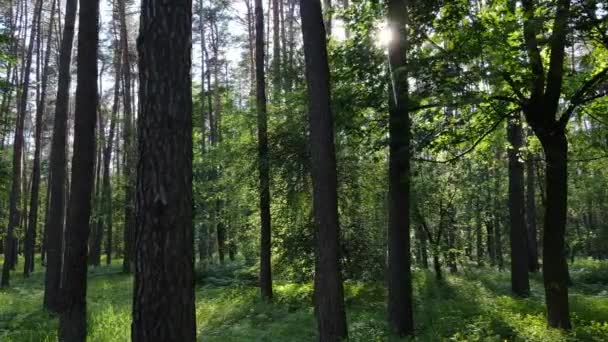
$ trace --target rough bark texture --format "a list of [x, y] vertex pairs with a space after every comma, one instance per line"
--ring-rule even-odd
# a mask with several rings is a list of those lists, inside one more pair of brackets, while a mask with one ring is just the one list
[[70, 69], [75, 20], [78, 1], [74, 0], [67, 0], [59, 59], [59, 70], [52, 143], [51, 150], [50, 167], [53, 178], [51, 184], [51, 199], [49, 219], [47, 230], [47, 267], [45, 275], [44, 307], [54, 311], [58, 311], [61, 303], [61, 293], [60, 289], [62, 264], [63, 232], [66, 180], [66, 152], [67, 116], [69, 101], [69, 93], [71, 78]]
[[409, 213], [410, 199], [410, 126], [408, 108], [407, 57], [405, 52], [407, 43], [406, 21], [407, 17], [407, 2], [402, 0], [388, 0], [388, 24], [391, 30], [396, 36], [388, 48], [392, 87], [389, 86], [389, 214], [388, 241], [388, 318], [391, 331], [400, 337], [413, 334], [414, 325], [413, 320], [411, 264], [410, 241], [410, 217]]
[[332, 114], [330, 104], [330, 79], [326, 43], [326, 34], [319, 0], [301, 0], [300, 4], [308, 95], [311, 164], [313, 185], [313, 208], [315, 217], [317, 250], [315, 280], [315, 309], [319, 334], [319, 341], [339, 341], [347, 339], [347, 332], [343, 294], [343, 288], [339, 260], [339, 230], [337, 196], [337, 181]]
[[260, 204], [261, 232], [260, 249], [260, 284], [262, 299], [271, 300], [273, 295], [272, 286], [271, 263], [271, 225], [270, 202], [270, 176], [267, 125], [266, 93], [264, 65], [265, 61], [264, 40], [264, 14], [262, 4], [262, 0], [255, 0], [256, 31], [256, 48], [255, 52], [256, 66], [256, 99], [257, 115], [258, 137], [258, 161]]
[[516, 296], [525, 297], [529, 296], [530, 290], [528, 271], [527, 235], [525, 223], [524, 204], [525, 199], [524, 194], [524, 167], [523, 163], [520, 159], [520, 150], [523, 145], [523, 135], [520, 116], [510, 118], [507, 127], [507, 136], [510, 145], [508, 149], [509, 191], [510, 240], [511, 270], [511, 290]]
[[190, 0], [176, 0], [169, 3], [162, 0], [143, 0], [138, 42], [140, 81], [140, 114], [138, 118], [138, 140], [139, 160], [137, 171], [135, 253], [135, 282], [133, 296], [132, 341], [160, 341], [191, 342], [196, 340], [194, 294], [194, 276], [192, 172], [192, 111], [191, 64], [192, 4]]
[[96, 152], [96, 137], [95, 130], [97, 118], [97, 105], [98, 101], [97, 84], [98, 27], [99, 11], [99, 0], [81, 0], [79, 14], [78, 61], [73, 154], [72, 165], [71, 190], [66, 225], [65, 251], [62, 289], [64, 293], [65, 302], [60, 315], [59, 334], [59, 340], [73, 342], [86, 340], [87, 243], [89, 236], [89, 226], [94, 177], [94, 171]]

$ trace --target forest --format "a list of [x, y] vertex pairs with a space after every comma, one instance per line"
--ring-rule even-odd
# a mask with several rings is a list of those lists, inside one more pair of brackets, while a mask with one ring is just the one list
[[608, 0], [0, 0], [0, 341], [136, 341], [140, 342], [235, 341], [608, 341]]

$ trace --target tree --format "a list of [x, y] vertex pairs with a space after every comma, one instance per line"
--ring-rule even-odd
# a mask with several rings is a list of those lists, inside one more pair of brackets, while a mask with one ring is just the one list
[[516, 296], [525, 297], [529, 296], [530, 290], [528, 271], [528, 259], [527, 232], [525, 224], [524, 205], [524, 166], [520, 156], [523, 143], [523, 135], [521, 123], [519, 115], [515, 115], [509, 119], [507, 127], [507, 134], [510, 145], [508, 149], [509, 175], [509, 201], [510, 235], [511, 271], [511, 283], [512, 291]]
[[35, 15], [33, 19], [32, 24], [29, 45], [24, 59], [23, 82], [21, 92], [19, 99], [16, 127], [14, 136], [13, 151], [13, 159], [12, 182], [9, 203], [9, 221], [5, 241], [4, 254], [4, 261], [2, 271], [1, 287], [9, 287], [10, 271], [15, 266], [17, 253], [16, 242], [14, 235], [15, 228], [20, 225], [21, 217], [21, 212], [19, 208], [19, 204], [21, 195], [21, 183], [22, 163], [24, 139], [24, 126], [27, 108], [31, 67], [33, 50], [37, 35], [38, 21], [40, 19], [42, 8], [42, 0], [37, 0], [35, 4]]
[[338, 341], [347, 339], [347, 330], [343, 294], [343, 288], [339, 260], [339, 229], [336, 162], [333, 129], [333, 121], [331, 109], [330, 78], [326, 42], [326, 34], [319, 0], [301, 0], [300, 5], [308, 96], [309, 137], [313, 186], [313, 207], [316, 229], [316, 240], [317, 244], [314, 298], [319, 335], [319, 341]]
[[61, 44], [59, 54], [58, 82], [50, 160], [50, 171], [52, 175], [51, 189], [50, 210], [47, 227], [47, 266], [45, 277], [44, 308], [54, 311], [58, 311], [62, 302], [60, 289], [63, 246], [63, 230], [66, 184], [66, 148], [67, 118], [70, 84], [71, 80], [70, 69], [76, 12], [78, 4], [77, 0], [67, 0]]
[[400, 337], [413, 334], [414, 325], [413, 318], [410, 240], [410, 126], [408, 110], [408, 80], [406, 51], [407, 47], [407, 10], [408, 2], [401, 0], [388, 0], [388, 26], [395, 37], [388, 45], [388, 58], [391, 70], [389, 92], [389, 219], [388, 242], [388, 319], [391, 330]]
[[142, 5], [140, 35], [138, 41], [141, 110], [138, 120], [139, 161], [137, 171], [135, 250], [135, 282], [133, 296], [133, 312], [132, 341], [195, 341], [196, 334], [194, 298], [194, 277], [192, 171], [192, 111], [191, 64], [192, 4], [190, 0], [180, 0], [169, 3], [158, 0], [143, 0]]
[[267, 125], [266, 93], [264, 64], [265, 60], [264, 41], [264, 14], [262, 4], [262, 0], [255, 0], [256, 34], [255, 55], [256, 69], [256, 100], [258, 135], [258, 157], [260, 216], [261, 222], [260, 255], [260, 285], [262, 298], [268, 300], [272, 300], [271, 249], [271, 224], [270, 201], [270, 178]]
[[541, 54], [539, 41], [537, 37], [541, 28], [541, 20], [536, 13], [537, 3], [532, 0], [526, 0], [522, 2], [523, 12], [523, 35], [532, 79], [527, 86], [526, 92], [530, 96], [525, 96], [521, 89], [515, 83], [508, 79], [512, 89], [523, 109], [525, 118], [540, 141], [545, 155], [545, 180], [546, 202], [543, 241], [543, 277], [547, 310], [547, 319], [550, 326], [565, 329], [571, 329], [568, 298], [568, 267], [564, 256], [565, 246], [564, 242], [567, 213], [568, 183], [567, 161], [568, 147], [566, 136], [566, 127], [576, 108], [603, 95], [597, 93], [598, 88], [608, 77], [608, 66], [586, 80], [567, 101], [568, 105], [560, 110], [564, 80], [564, 62], [569, 20], [571, 16], [571, 0], [560, 0], [556, 2], [555, 17], [548, 42], [549, 48], [549, 63], [546, 69]]
[[79, 14], [78, 55], [78, 61], [74, 137], [70, 197], [66, 225], [65, 238], [66, 242], [63, 269], [63, 277], [62, 288], [65, 302], [60, 314], [59, 337], [61, 341], [86, 341], [86, 328], [87, 252], [87, 245], [89, 237], [91, 209], [91, 202], [93, 190], [96, 143], [96, 130], [98, 95], [97, 82], [97, 62], [99, 33], [98, 29], [99, 11], [99, 0], [81, 0]]
[[123, 87], [124, 113], [123, 128], [124, 158], [125, 164], [123, 170], [123, 175], [125, 183], [124, 230], [124, 239], [123, 272], [127, 273], [131, 273], [133, 269], [133, 244], [134, 238], [133, 231], [135, 223], [134, 210], [134, 202], [133, 198], [134, 192], [133, 185], [134, 181], [133, 176], [134, 161], [133, 132], [132, 121], [133, 123], [131, 92], [131, 67], [129, 55], [129, 47], [125, 3], [126, 0], [118, 0], [118, 8], [120, 24], [120, 42], [121, 46]]
[[45, 112], [48, 79], [49, 73], [49, 66], [51, 51], [55, 13], [56, 0], [53, 0], [51, 5], [50, 18], [47, 37], [47, 42], [42, 73], [42, 77], [40, 86], [41, 90], [36, 110], [35, 146], [34, 159], [32, 170], [32, 179], [30, 197], [30, 208], [28, 220], [24, 251], [25, 256], [24, 267], [24, 276], [28, 277], [30, 272], [34, 271], [34, 251], [36, 236], [38, 216], [39, 191], [41, 174], [40, 170], [42, 142], [42, 136], [43, 116]]

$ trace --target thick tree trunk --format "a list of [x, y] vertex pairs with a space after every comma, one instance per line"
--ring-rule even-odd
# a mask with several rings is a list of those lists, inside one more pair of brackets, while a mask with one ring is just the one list
[[262, 298], [266, 300], [271, 300], [273, 296], [271, 264], [271, 224], [270, 201], [270, 174], [268, 145], [266, 95], [264, 64], [265, 60], [264, 41], [264, 14], [262, 4], [262, 0], [255, 0], [256, 31], [256, 49], [255, 53], [256, 63], [256, 97], [257, 117], [258, 139], [258, 161], [259, 183], [261, 229], [260, 250], [260, 285]]
[[565, 132], [563, 130], [538, 136], [545, 152], [546, 170], [546, 205], [543, 240], [543, 275], [549, 326], [566, 329], [571, 329], [568, 298], [568, 268], [564, 251], [565, 244], [564, 240], [567, 210], [567, 155], [568, 147]]
[[97, 85], [98, 30], [99, 10], [99, 0], [81, 0], [79, 14], [78, 55], [78, 63], [72, 171], [68, 213], [66, 225], [66, 240], [62, 289], [64, 293], [65, 303], [61, 311], [59, 328], [59, 340], [64, 341], [85, 341], [87, 336], [86, 323], [87, 258], [87, 244], [89, 236], [89, 226], [91, 211], [91, 202], [93, 189], [96, 143], [96, 128], [98, 102]]
[[67, 116], [69, 101], [69, 92], [71, 79], [70, 70], [75, 18], [78, 2], [74, 0], [67, 0], [60, 51], [59, 62], [59, 70], [52, 144], [51, 148], [50, 167], [53, 179], [51, 183], [51, 200], [49, 220], [47, 230], [47, 268], [45, 275], [44, 307], [54, 311], [58, 311], [62, 302], [60, 288], [62, 264], [63, 236], [66, 178], [66, 152]]
[[16, 241], [14, 235], [15, 228], [20, 225], [21, 217], [21, 213], [19, 209], [21, 193], [22, 169], [22, 158], [24, 142], [24, 127], [27, 107], [32, 56], [37, 34], [36, 30], [38, 26], [37, 23], [41, 15], [42, 5], [42, 0], [36, 0], [35, 9], [35, 14], [33, 19], [28, 48], [24, 60], [23, 79], [23, 83], [19, 100], [16, 127], [14, 136], [13, 151], [13, 157], [12, 183], [9, 198], [9, 220], [5, 240], [6, 245], [4, 249], [4, 262], [2, 270], [2, 278], [0, 282], [0, 287], [9, 287], [10, 271], [16, 265], [17, 257]]
[[339, 253], [339, 229], [337, 189], [337, 177], [330, 93], [330, 78], [326, 44], [326, 34], [319, 0], [301, 0], [300, 3], [308, 96], [311, 163], [313, 186], [313, 208], [315, 217], [317, 250], [315, 280], [315, 307], [320, 341], [340, 341], [348, 338], [344, 305], [342, 280], [340, 272]]
[[528, 245], [528, 266], [530, 272], [538, 272], [539, 268], [538, 251], [538, 245], [536, 217], [535, 180], [535, 163], [532, 155], [529, 155], [526, 164], [526, 183], [527, 181], [526, 189], [527, 193], [526, 198], [526, 217], [527, 223]]
[[523, 135], [521, 123], [521, 118], [519, 116], [510, 118], [507, 127], [507, 136], [510, 145], [508, 149], [509, 193], [510, 238], [511, 272], [511, 290], [516, 296], [525, 297], [529, 296], [530, 290], [528, 271], [527, 235], [525, 223], [524, 204], [525, 199], [524, 194], [524, 166], [520, 159], [520, 150], [523, 145]]
[[[398, 336], [404, 336], [413, 334], [414, 325], [413, 320], [412, 286], [410, 240], [410, 121], [407, 107], [408, 103], [407, 57], [405, 53], [407, 44], [406, 22], [407, 14], [407, 2], [400, 0], [389, 0], [388, 5], [388, 24], [392, 31], [397, 35], [388, 47], [391, 83], [389, 87], [389, 214], [388, 241], [388, 320], [391, 331]], [[331, 25], [331, 16], [328, 15], [326, 21]], [[325, 10], [332, 10], [329, 5]]]
[[143, 0], [142, 5], [140, 32], [138, 43], [140, 82], [140, 114], [138, 118], [138, 130], [139, 161], [137, 168], [135, 255], [135, 282], [133, 296], [133, 321], [131, 333], [132, 341], [194, 342], [196, 337], [194, 286], [194, 258], [192, 172], [193, 147], [192, 140], [191, 38], [192, 32], [192, 4], [190, 0], [176, 0], [169, 3], [163, 0]]

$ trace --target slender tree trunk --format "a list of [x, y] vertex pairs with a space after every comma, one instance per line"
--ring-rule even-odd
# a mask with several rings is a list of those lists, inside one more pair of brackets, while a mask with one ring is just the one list
[[[388, 314], [389, 326], [393, 333], [399, 336], [405, 336], [413, 334], [414, 325], [413, 318], [410, 237], [410, 218], [409, 214], [410, 196], [410, 128], [408, 108], [408, 87], [407, 58], [406, 54], [407, 42], [406, 22], [407, 18], [407, 2], [402, 0], [388, 0], [388, 24], [392, 31], [397, 35], [388, 48], [392, 88], [389, 84], [389, 213], [388, 248]], [[326, 19], [327, 25], [331, 25], [331, 15]], [[329, 0], [327, 2], [326, 11], [331, 10]]]
[[272, 56], [273, 58], [272, 63], [273, 72], [272, 70], [273, 92], [273, 98], [274, 102], [277, 102], [275, 97], [278, 97], [282, 87], [281, 76], [281, 56], [280, 33], [280, 12], [279, 3], [284, 0], [272, 0], [273, 24], [273, 52]]
[[527, 193], [526, 198], [526, 215], [528, 239], [528, 264], [530, 272], [538, 272], [539, 268], [538, 251], [538, 245], [536, 217], [535, 180], [535, 163], [532, 155], [529, 155], [526, 161], [526, 183], [527, 181], [526, 189]]
[[[48, 72], [52, 43], [52, 37], [54, 22], [54, 16], [56, 1], [53, 0], [51, 7], [51, 16], [48, 30], [47, 43], [42, 74], [41, 85], [40, 83], [41, 90], [36, 112], [35, 145], [34, 159], [32, 173], [32, 182], [30, 200], [30, 208], [25, 243], [25, 249], [24, 276], [28, 277], [30, 272], [34, 270], [34, 251], [36, 236], [38, 217], [39, 188], [40, 182], [40, 164], [42, 144], [42, 135], [43, 115], [45, 114], [48, 76]], [[38, 31], [38, 36], [42, 33]]]
[[262, 4], [262, 0], [255, 0], [256, 32], [256, 49], [255, 53], [256, 63], [256, 95], [258, 138], [258, 161], [259, 183], [261, 230], [260, 251], [260, 285], [262, 298], [268, 301], [272, 300], [273, 294], [271, 268], [271, 224], [270, 201], [270, 177], [267, 126], [266, 93], [264, 63], [265, 59], [264, 42], [264, 14]]
[[140, 158], [137, 169], [136, 211], [137, 217], [135, 248], [135, 286], [133, 294], [133, 312], [132, 341], [151, 341], [194, 342], [196, 337], [194, 286], [194, 277], [192, 167], [192, 108], [191, 65], [192, 5], [191, 0], [180, 0], [169, 3], [159, 0], [143, 0], [142, 7], [140, 34], [138, 42], [140, 81], [140, 114], [138, 118], [138, 142]]
[[508, 149], [509, 185], [509, 201], [510, 235], [511, 275], [511, 290], [516, 296], [523, 297], [529, 296], [530, 292], [528, 269], [528, 262], [527, 235], [525, 223], [524, 204], [525, 198], [524, 191], [524, 166], [520, 159], [520, 150], [523, 145], [523, 135], [521, 123], [521, 118], [518, 114], [517, 116], [510, 118], [507, 127], [507, 136], [510, 145]]
[[487, 220], [486, 219], [485, 227], [486, 225], [486, 230], [487, 234], [486, 235], [487, 239], [486, 244], [488, 252], [488, 256], [490, 260], [490, 265], [495, 267], [496, 263], [496, 246], [495, 242], [494, 223], [491, 218]]
[[87, 244], [89, 236], [89, 226], [91, 211], [91, 202], [93, 189], [96, 143], [96, 127], [98, 103], [97, 65], [99, 29], [98, 25], [99, 15], [99, 0], [81, 0], [79, 16], [78, 53], [78, 63], [72, 172], [71, 188], [66, 226], [66, 242], [63, 278], [64, 276], [63, 288], [66, 301], [60, 316], [59, 337], [60, 341], [85, 341], [87, 336], [86, 311], [87, 267]]
[[478, 267], [482, 267], [484, 264], [484, 260], [483, 237], [483, 233], [481, 215], [479, 205], [478, 203], [477, 205], [475, 217], [475, 226], [476, 248], [476, 258]]
[[9, 219], [5, 241], [6, 245], [4, 249], [5, 254], [0, 287], [9, 287], [10, 270], [16, 265], [16, 256], [17, 250], [15, 245], [17, 241], [14, 236], [14, 229], [20, 224], [21, 218], [21, 213], [19, 209], [19, 205], [21, 193], [22, 167], [22, 158], [24, 142], [24, 126], [27, 108], [31, 65], [32, 61], [32, 56], [37, 34], [36, 30], [38, 26], [37, 23], [41, 15], [42, 5], [42, 0], [36, 0], [35, 9], [35, 14], [33, 18], [29, 44], [24, 61], [23, 83], [19, 100], [16, 127], [14, 136], [13, 151], [13, 159], [12, 182], [9, 200]]
[[323, 23], [320, 0], [301, 0], [300, 4], [308, 95], [309, 135], [313, 189], [313, 206], [316, 228], [316, 237], [317, 247], [315, 281], [315, 307], [320, 341], [340, 341], [348, 338], [343, 295], [343, 286], [340, 272], [339, 253], [339, 226], [337, 190], [337, 177], [330, 90], [330, 78], [326, 42], [326, 33]]
[[60, 288], [62, 264], [64, 209], [66, 182], [66, 151], [67, 117], [69, 102], [69, 93], [71, 77], [70, 70], [75, 18], [78, 2], [74, 0], [66, 0], [66, 10], [63, 28], [63, 37], [60, 48], [58, 82], [50, 162], [50, 167], [53, 179], [51, 183], [51, 202], [49, 220], [47, 230], [47, 268], [45, 275], [44, 307], [54, 311], [58, 311], [62, 302]]
[[127, 27], [125, 0], [118, 0], [118, 6], [120, 25], [120, 37], [122, 56], [123, 91], [124, 107], [124, 117], [123, 130], [125, 166], [123, 169], [123, 175], [125, 183], [124, 232], [124, 243], [125, 249], [123, 259], [123, 272], [127, 273], [131, 273], [134, 267], [133, 248], [135, 219], [134, 212], [134, 176], [132, 171], [136, 164], [134, 163], [133, 131], [132, 124], [133, 120], [132, 113], [131, 86], [131, 76]]

